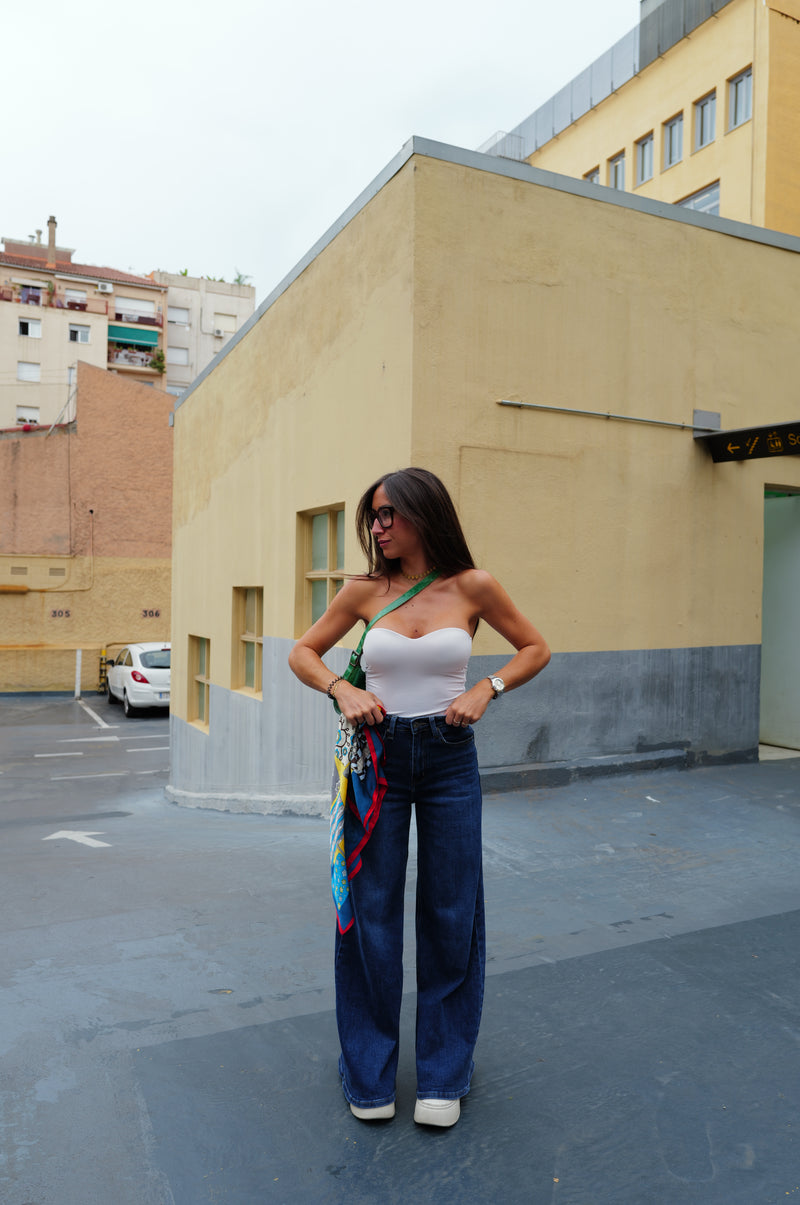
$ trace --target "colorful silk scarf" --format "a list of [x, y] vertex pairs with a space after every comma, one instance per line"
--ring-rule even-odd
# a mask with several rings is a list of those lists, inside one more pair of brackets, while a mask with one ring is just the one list
[[[387, 783], [383, 771], [384, 745], [379, 731], [368, 725], [353, 726], [340, 715], [335, 750], [335, 772], [330, 817], [331, 874], [333, 896], [339, 930], [343, 934], [351, 927], [354, 918], [349, 883], [361, 868], [361, 853], [377, 823]], [[358, 821], [357, 840], [348, 856], [345, 850], [344, 825], [346, 810]]]
[[[354, 727], [340, 715], [335, 752], [335, 770], [330, 817], [330, 833], [332, 890], [340, 932], [344, 934], [351, 926], [354, 920], [349, 882], [361, 868], [361, 853], [377, 822], [387, 783], [383, 771], [384, 748], [381, 736], [371, 725]], [[344, 676], [349, 682], [363, 687], [365, 678], [361, 666], [361, 657], [365, 638], [370, 629], [379, 619], [401, 606], [441, 575], [435, 567], [427, 575], [382, 609], [367, 624]], [[344, 837], [344, 821], [347, 808], [357, 818], [360, 831], [354, 849], [346, 856]]]

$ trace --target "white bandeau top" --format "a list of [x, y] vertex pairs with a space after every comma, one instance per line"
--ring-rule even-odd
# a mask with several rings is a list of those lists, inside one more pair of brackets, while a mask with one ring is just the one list
[[469, 633], [459, 627], [448, 627], [432, 631], [420, 637], [410, 638], [390, 629], [374, 627], [367, 632], [363, 645], [362, 664], [366, 674], [366, 689], [372, 692], [381, 700], [388, 714], [409, 717], [444, 714], [454, 699], [464, 691], [472, 643]]

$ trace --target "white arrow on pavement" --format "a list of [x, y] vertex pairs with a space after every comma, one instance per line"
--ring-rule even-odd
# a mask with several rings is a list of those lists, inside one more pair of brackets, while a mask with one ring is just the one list
[[90, 847], [110, 847], [109, 843], [94, 840], [92, 837], [103, 834], [97, 833], [88, 833], [75, 831], [63, 830], [42, 839], [45, 840], [66, 839], [75, 841]]

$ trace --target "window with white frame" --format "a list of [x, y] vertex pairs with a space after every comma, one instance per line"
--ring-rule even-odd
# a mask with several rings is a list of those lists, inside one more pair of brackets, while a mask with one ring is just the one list
[[235, 333], [236, 329], [236, 319], [235, 315], [226, 313], [214, 312], [214, 329], [219, 329], [226, 333]]
[[720, 180], [713, 183], [677, 202], [679, 206], [715, 216], [719, 216], [720, 190]]
[[584, 174], [584, 179], [589, 182], [595, 184], [600, 184], [600, 169], [598, 165], [588, 172]]
[[27, 382], [40, 382], [41, 378], [41, 367], [40, 363], [21, 361], [17, 361], [17, 380]]
[[42, 328], [42, 324], [40, 319], [19, 318], [18, 323], [18, 333], [29, 338], [41, 338]]
[[89, 344], [89, 339], [90, 327], [87, 325], [69, 324], [69, 341], [74, 343]]
[[68, 307], [71, 304], [75, 306], [85, 306], [87, 299], [87, 292], [83, 290], [71, 288], [65, 288], [64, 297]]
[[188, 307], [183, 307], [168, 305], [167, 316], [168, 324], [172, 324], [188, 326], [190, 323], [190, 311]]
[[189, 364], [189, 349], [170, 345], [167, 349], [166, 360], [167, 364], [186, 366]]
[[623, 191], [625, 187], [625, 153], [622, 152], [608, 160], [608, 182], [609, 186]]
[[683, 153], [683, 112], [663, 124], [664, 168], [666, 169], [681, 161]]
[[299, 554], [298, 559], [301, 570], [303, 586], [302, 597], [298, 610], [299, 628], [303, 630], [320, 617], [343, 584], [344, 548], [344, 508], [340, 504], [322, 512], [299, 514]]
[[16, 405], [16, 422], [21, 423], [39, 424], [40, 409], [38, 406]]
[[728, 80], [729, 112], [729, 129], [733, 129], [743, 124], [752, 117], [752, 66]]
[[76, 377], [76, 366], [72, 365], [74, 366], [69, 366], [67, 370], [68, 376], [67, 382], [69, 386], [75, 385]]
[[636, 186], [640, 185], [653, 178], [654, 146], [654, 136], [652, 131], [635, 143], [636, 156]]
[[694, 107], [695, 125], [695, 138], [694, 142], [695, 150], [699, 150], [715, 140], [715, 124], [716, 94], [715, 90], [696, 102]]

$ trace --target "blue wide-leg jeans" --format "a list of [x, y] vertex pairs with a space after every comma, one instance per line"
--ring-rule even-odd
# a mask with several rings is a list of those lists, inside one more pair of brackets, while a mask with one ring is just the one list
[[[403, 908], [411, 811], [415, 804], [418, 856], [416, 915], [417, 1022], [416, 1027], [417, 1097], [455, 1100], [468, 1093], [483, 1001], [485, 962], [485, 936], [481, 840], [481, 792], [473, 729], [447, 725], [441, 715], [410, 719], [388, 716], [383, 724], [387, 788], [376, 827], [363, 851], [361, 869], [350, 882], [355, 922], [345, 934], [337, 933], [335, 966], [337, 1017], [341, 1048], [340, 1069], [346, 1100], [366, 1109], [390, 1103], [395, 1097], [403, 975]], [[356, 830], [345, 818], [345, 844], [348, 854], [353, 847]]]

